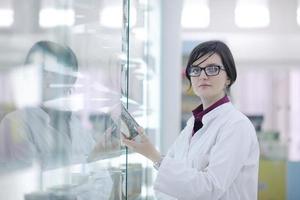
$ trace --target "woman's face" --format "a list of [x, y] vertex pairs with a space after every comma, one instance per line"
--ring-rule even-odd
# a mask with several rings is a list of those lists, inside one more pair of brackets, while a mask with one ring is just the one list
[[54, 99], [67, 96], [69, 92], [73, 87], [74, 81], [73, 82], [74, 78], [72, 80], [72, 76], [67, 75], [68, 71], [70, 74], [67, 67], [57, 61], [56, 58], [50, 55], [46, 55], [43, 59], [43, 65], [42, 80], [43, 86], [42, 84], [43, 100], [45, 101]]
[[[204, 71], [205, 70], [202, 70], [200, 76], [196, 77], [191, 77], [191, 81], [193, 90], [196, 95], [200, 97], [203, 103], [213, 103], [221, 98], [225, 95], [225, 90], [226, 86], [230, 84], [230, 81], [226, 73], [226, 71], [221, 69], [218, 75], [212, 76], [207, 76]], [[208, 58], [207, 58], [210, 54], [205, 55], [203, 56], [199, 59], [195, 61], [192, 65], [195, 66], [202, 68], [206, 67], [212, 64], [220, 66], [224, 69], [223, 62], [222, 64], [221, 57], [216, 53], [213, 54], [213, 55]]]

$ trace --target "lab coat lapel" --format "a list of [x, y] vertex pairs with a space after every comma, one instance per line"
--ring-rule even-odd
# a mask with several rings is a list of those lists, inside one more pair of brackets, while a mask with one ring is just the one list
[[[220, 114], [225, 113], [226, 113], [226, 110], [228, 110], [231, 104], [232, 103], [226, 103], [219, 106], [203, 116], [202, 123], [203, 123], [203, 127], [198, 130], [194, 135], [192, 138], [192, 130], [191, 128], [190, 141], [190, 146], [192, 146], [196, 143], [201, 146], [203, 145], [208, 137], [211, 137], [209, 128], [207, 130], [208, 125], [214, 121]], [[194, 119], [193, 122], [194, 124]], [[193, 129], [193, 124], [192, 127]]]

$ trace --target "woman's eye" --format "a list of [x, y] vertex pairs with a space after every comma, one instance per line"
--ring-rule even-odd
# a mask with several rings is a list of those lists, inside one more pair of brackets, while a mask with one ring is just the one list
[[217, 66], [208, 66], [207, 69], [207, 71], [211, 72], [215, 72], [219, 69], [218, 68]]
[[193, 72], [196, 73], [200, 70], [199, 69], [195, 67], [194, 69], [193, 67]]
[[192, 67], [191, 69], [191, 73], [198, 73], [199, 71], [198, 67]]

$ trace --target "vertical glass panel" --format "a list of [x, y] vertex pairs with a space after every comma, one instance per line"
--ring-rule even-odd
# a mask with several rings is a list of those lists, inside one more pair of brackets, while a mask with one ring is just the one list
[[[125, 98], [121, 98], [127, 100], [124, 104], [128, 109], [129, 113], [134, 117], [138, 124], [144, 128], [146, 133], [155, 145], [156, 135], [158, 127], [156, 122], [158, 105], [157, 102], [159, 98], [159, 89], [156, 78], [158, 77], [157, 62], [156, 57], [149, 51], [154, 49], [154, 41], [151, 40], [150, 34], [156, 31], [157, 35], [159, 31], [159, 25], [158, 20], [155, 16], [154, 12], [155, 3], [145, 0], [130, 0], [128, 5], [129, 7], [129, 23], [128, 27], [129, 37], [128, 55], [129, 55], [128, 63], [122, 72], [127, 74], [126, 79], [128, 84], [122, 84], [122, 86], [127, 86], [127, 88], [123, 88], [122, 93]], [[139, 154], [129, 151], [128, 155], [127, 170], [127, 193], [128, 199], [152, 199], [152, 194], [149, 186], [152, 185], [152, 164], [144, 157]], [[153, 24], [156, 19], [156, 27], [150, 25], [151, 21]], [[135, 140], [139, 140], [138, 136]], [[149, 17], [151, 14], [152, 18]]]
[[[126, 194], [121, 190], [126, 186], [125, 177], [125, 154], [121, 147], [120, 138], [120, 118], [122, 67], [126, 61], [126, 53], [122, 47], [127, 42], [123, 32], [123, 0], [117, 0], [43, 0], [22, 2], [11, 1], [15, 15], [14, 24], [10, 29], [0, 30], [1, 41], [0, 72], [1, 91], [0, 104], [0, 184], [6, 193], [0, 193], [0, 199], [104, 199], [124, 199]], [[112, 12], [122, 17], [116, 19], [111, 17]], [[21, 180], [27, 181], [25, 185]]]

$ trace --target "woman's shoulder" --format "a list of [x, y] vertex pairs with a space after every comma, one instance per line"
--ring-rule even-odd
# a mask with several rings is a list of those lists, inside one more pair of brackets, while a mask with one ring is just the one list
[[231, 125], [236, 125], [237, 123], [240, 124], [244, 124], [245, 126], [254, 127], [252, 123], [246, 115], [247, 114], [245, 114], [232, 105], [230, 109], [225, 116], [226, 125], [230, 126]]
[[19, 119], [23, 118], [23, 117], [26, 112], [24, 109], [19, 109], [21, 110], [15, 110], [11, 112], [6, 114], [3, 119], [2, 121], [9, 121], [17, 119]]
[[232, 107], [229, 111], [228, 109], [226, 114], [219, 118], [218, 123], [219, 127], [218, 128], [218, 133], [217, 140], [221, 140], [225, 138], [230, 138], [234, 140], [247, 140], [252, 141], [251, 144], [257, 143], [256, 134], [255, 128], [254, 127], [252, 123], [245, 114], [240, 111], [234, 107], [232, 105]]
[[4, 117], [1, 121], [1, 124], [10, 123], [18, 123], [16, 124], [28, 123], [32, 122], [38, 117], [42, 117], [46, 118], [42, 115], [45, 115], [43, 110], [41, 108], [37, 107], [27, 107], [25, 108], [18, 109], [7, 114]]

